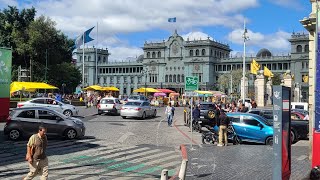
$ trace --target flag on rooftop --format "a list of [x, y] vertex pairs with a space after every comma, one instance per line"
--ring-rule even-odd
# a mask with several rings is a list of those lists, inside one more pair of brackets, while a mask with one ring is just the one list
[[89, 36], [89, 35], [94, 27], [91, 28], [86, 31], [81, 35], [76, 38], [75, 43], [75, 47], [78, 48], [83, 44], [91, 41], [94, 40], [94, 39]]
[[172, 17], [174, 18], [168, 18], [168, 22], [176, 22], [176, 17]]

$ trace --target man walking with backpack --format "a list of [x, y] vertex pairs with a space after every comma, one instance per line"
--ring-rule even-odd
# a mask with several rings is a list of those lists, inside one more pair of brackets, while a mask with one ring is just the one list
[[219, 126], [219, 144], [216, 146], [227, 146], [228, 142], [227, 131], [227, 129], [230, 123], [229, 117], [227, 117], [227, 116], [223, 110], [220, 110], [220, 115], [218, 119], [217, 125]]

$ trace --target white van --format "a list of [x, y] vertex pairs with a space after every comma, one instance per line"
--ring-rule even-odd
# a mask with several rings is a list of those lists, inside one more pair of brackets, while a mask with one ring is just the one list
[[291, 109], [299, 109], [303, 110], [308, 111], [308, 103], [306, 102], [291, 102]]

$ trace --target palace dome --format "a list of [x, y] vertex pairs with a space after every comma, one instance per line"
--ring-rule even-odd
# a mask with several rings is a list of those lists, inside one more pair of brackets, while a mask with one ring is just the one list
[[267, 49], [264, 48], [260, 50], [259, 51], [256, 55], [256, 57], [271, 57], [272, 55], [272, 53]]

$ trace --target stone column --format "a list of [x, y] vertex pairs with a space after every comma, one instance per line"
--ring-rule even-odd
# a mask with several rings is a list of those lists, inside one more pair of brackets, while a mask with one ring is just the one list
[[299, 83], [295, 83], [294, 94], [294, 102], [301, 102], [301, 87]]
[[254, 81], [255, 87], [255, 97], [256, 99], [255, 98], [258, 107], [264, 107], [265, 105], [264, 97], [265, 93], [265, 81], [263, 73], [263, 70], [260, 70], [256, 77], [255, 83]]
[[241, 87], [241, 99], [243, 99], [242, 94], [243, 90], [244, 91], [245, 97], [246, 98], [248, 94], [248, 79], [249, 78], [245, 77], [244, 82], [245, 86], [244, 84], [244, 90], [243, 88], [243, 84], [242, 86], [243, 82], [243, 78], [241, 78], [241, 85], [240, 83]]
[[292, 76], [290, 70], [287, 70], [285, 74], [283, 76], [283, 86], [290, 87], [291, 89], [291, 100], [293, 100], [294, 93], [293, 91], [294, 83], [293, 85], [294, 81], [292, 80]]
[[272, 80], [269, 76], [267, 83], [266, 84], [266, 93], [269, 95], [266, 103], [268, 105], [272, 105], [272, 102], [270, 97], [272, 94], [272, 87], [273, 83], [272, 85]]

